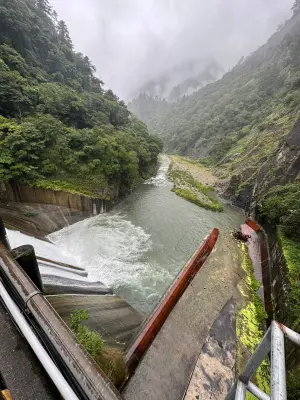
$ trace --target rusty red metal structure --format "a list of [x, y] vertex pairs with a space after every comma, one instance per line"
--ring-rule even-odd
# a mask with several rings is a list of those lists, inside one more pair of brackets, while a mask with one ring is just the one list
[[250, 217], [248, 217], [245, 222], [249, 227], [253, 229], [253, 231], [257, 233], [257, 232], [261, 230], [261, 227]]
[[125, 358], [129, 374], [132, 374], [140, 361], [150, 346], [163, 325], [174, 307], [181, 297], [213, 249], [218, 238], [219, 230], [215, 228], [205, 240], [201, 246], [193, 255], [171, 285], [162, 299], [151, 314], [145, 321], [136, 337], [128, 349]]

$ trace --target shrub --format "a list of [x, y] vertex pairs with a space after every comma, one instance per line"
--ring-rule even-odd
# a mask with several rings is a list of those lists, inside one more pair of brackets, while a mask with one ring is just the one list
[[110, 380], [114, 383], [116, 387], [120, 387], [127, 377], [127, 371], [125, 362], [121, 351], [117, 349], [104, 347], [101, 353], [94, 358], [97, 363], [106, 374]]
[[100, 354], [103, 348], [104, 342], [100, 335], [96, 332], [91, 330], [86, 326], [81, 324], [83, 321], [88, 320], [88, 310], [76, 310], [71, 314], [70, 319], [70, 326], [71, 330], [75, 333], [77, 339], [80, 343], [91, 356], [96, 356]]
[[294, 239], [300, 239], [300, 185], [298, 181], [294, 183], [283, 186], [277, 186], [272, 188], [262, 203], [261, 210], [261, 214], [270, 222], [275, 225], [279, 225], [281, 230], [287, 236]]
[[116, 387], [120, 387], [127, 377], [127, 371], [125, 362], [121, 351], [117, 349], [105, 347], [104, 342], [100, 335], [95, 331], [90, 330], [87, 326], [81, 324], [82, 322], [88, 320], [88, 310], [75, 310], [70, 316], [69, 325], [71, 329], [75, 334], [78, 341], [84, 348], [94, 359], [95, 361], [105, 373], [109, 379], [113, 382]]

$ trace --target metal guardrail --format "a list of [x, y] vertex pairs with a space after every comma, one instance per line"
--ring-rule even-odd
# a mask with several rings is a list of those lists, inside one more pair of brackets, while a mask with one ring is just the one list
[[[0, 219], [0, 254], [0, 297], [12, 315], [19, 328], [27, 339], [25, 332], [26, 328], [32, 339], [29, 343], [39, 358], [40, 351], [39, 344], [34, 338], [38, 338], [53, 360], [63, 376], [58, 376], [58, 370], [54, 371], [54, 365], [52, 365], [54, 374], [50, 374], [49, 367], [45, 368], [64, 399], [76, 399], [69, 395], [70, 391], [63, 388], [66, 381], [78, 398], [86, 400], [116, 400], [121, 399], [121, 395], [89, 354], [84, 350], [68, 327], [53, 308], [33, 281], [13, 257], [7, 239], [4, 225]], [[29, 322], [31, 328], [29, 332], [26, 322]], [[40, 360], [44, 366], [46, 365]]]
[[[247, 391], [253, 394], [259, 400], [287, 400], [286, 379], [285, 352], [284, 341], [285, 336], [300, 347], [300, 335], [294, 331], [276, 321], [272, 321], [271, 325], [265, 335], [246, 365], [239, 377], [238, 380], [227, 397], [227, 400], [245, 400]], [[271, 370], [270, 385], [271, 391], [270, 396], [264, 392], [251, 382], [251, 378], [264, 360], [271, 351]]]

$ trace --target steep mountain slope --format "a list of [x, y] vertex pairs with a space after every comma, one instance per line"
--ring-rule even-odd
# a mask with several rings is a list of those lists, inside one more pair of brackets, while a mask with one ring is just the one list
[[141, 177], [147, 176], [153, 171], [161, 146], [159, 141], [150, 137], [144, 124], [133, 117], [124, 104], [112, 91], [103, 89], [103, 83], [95, 74], [95, 69], [88, 57], [74, 51], [72, 43], [65, 22], [57, 20], [57, 15], [46, 0], [0, 0], [0, 181], [15, 180], [47, 188], [57, 189], [61, 188], [75, 192], [88, 194], [106, 188], [109, 196], [109, 187], [118, 186], [122, 190], [127, 190]]
[[[300, 26], [298, 13], [279, 31], [273, 35], [267, 43], [254, 53], [242, 61], [218, 81], [207, 86], [173, 105], [169, 105], [168, 112], [155, 114], [155, 119], [160, 122], [155, 127], [155, 131], [163, 137], [167, 148], [170, 150], [201, 157], [210, 156], [219, 161], [238, 139], [249, 134], [249, 129], [264, 122], [267, 116], [275, 112], [285, 115], [294, 109], [297, 104], [294, 91], [298, 93], [299, 85], [299, 67], [298, 63]], [[160, 99], [154, 99], [158, 104], [156, 109], [160, 110]], [[151, 122], [149, 127], [153, 130]]]
[[[300, 19], [299, 7], [296, 3], [294, 16], [271, 37], [265, 45], [243, 60], [217, 82], [208, 85], [191, 95], [173, 104], [157, 98], [141, 95], [133, 103], [135, 112], [146, 122], [151, 132], [158, 134], [163, 140], [167, 151], [175, 152], [201, 159], [215, 168], [219, 176], [230, 183], [226, 193], [244, 207], [249, 209], [252, 199], [256, 198], [256, 204], [261, 203], [274, 185], [290, 183], [294, 182], [299, 172], [299, 165], [296, 161], [292, 166], [290, 158], [281, 167], [276, 164], [276, 154], [281, 154], [284, 144], [288, 141], [284, 138], [291, 130], [298, 117], [300, 98]], [[288, 217], [290, 212], [286, 210], [282, 217]], [[300, 134], [294, 129], [293, 137]]]

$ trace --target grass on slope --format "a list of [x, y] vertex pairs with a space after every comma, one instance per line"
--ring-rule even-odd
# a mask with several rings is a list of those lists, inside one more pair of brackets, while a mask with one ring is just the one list
[[[263, 124], [259, 125], [255, 125], [251, 130], [247, 127], [242, 129], [239, 133], [232, 136], [232, 141], [235, 143], [218, 164], [217, 167], [218, 174], [222, 179], [236, 174], [240, 174], [243, 170], [253, 170], [248, 179], [248, 182], [243, 182], [243, 186], [247, 186], [255, 181], [257, 172], [261, 166], [276, 149], [281, 139], [290, 132], [295, 121], [296, 117], [294, 114], [282, 114], [274, 113], [267, 117]], [[239, 135], [242, 137], [239, 139]]]
[[214, 194], [214, 189], [210, 186], [201, 184], [201, 183], [194, 179], [190, 172], [177, 168], [173, 161], [169, 169], [169, 177], [174, 185], [172, 190], [179, 196], [199, 206], [210, 210], [220, 212], [224, 210], [221, 204], [216, 198]]

